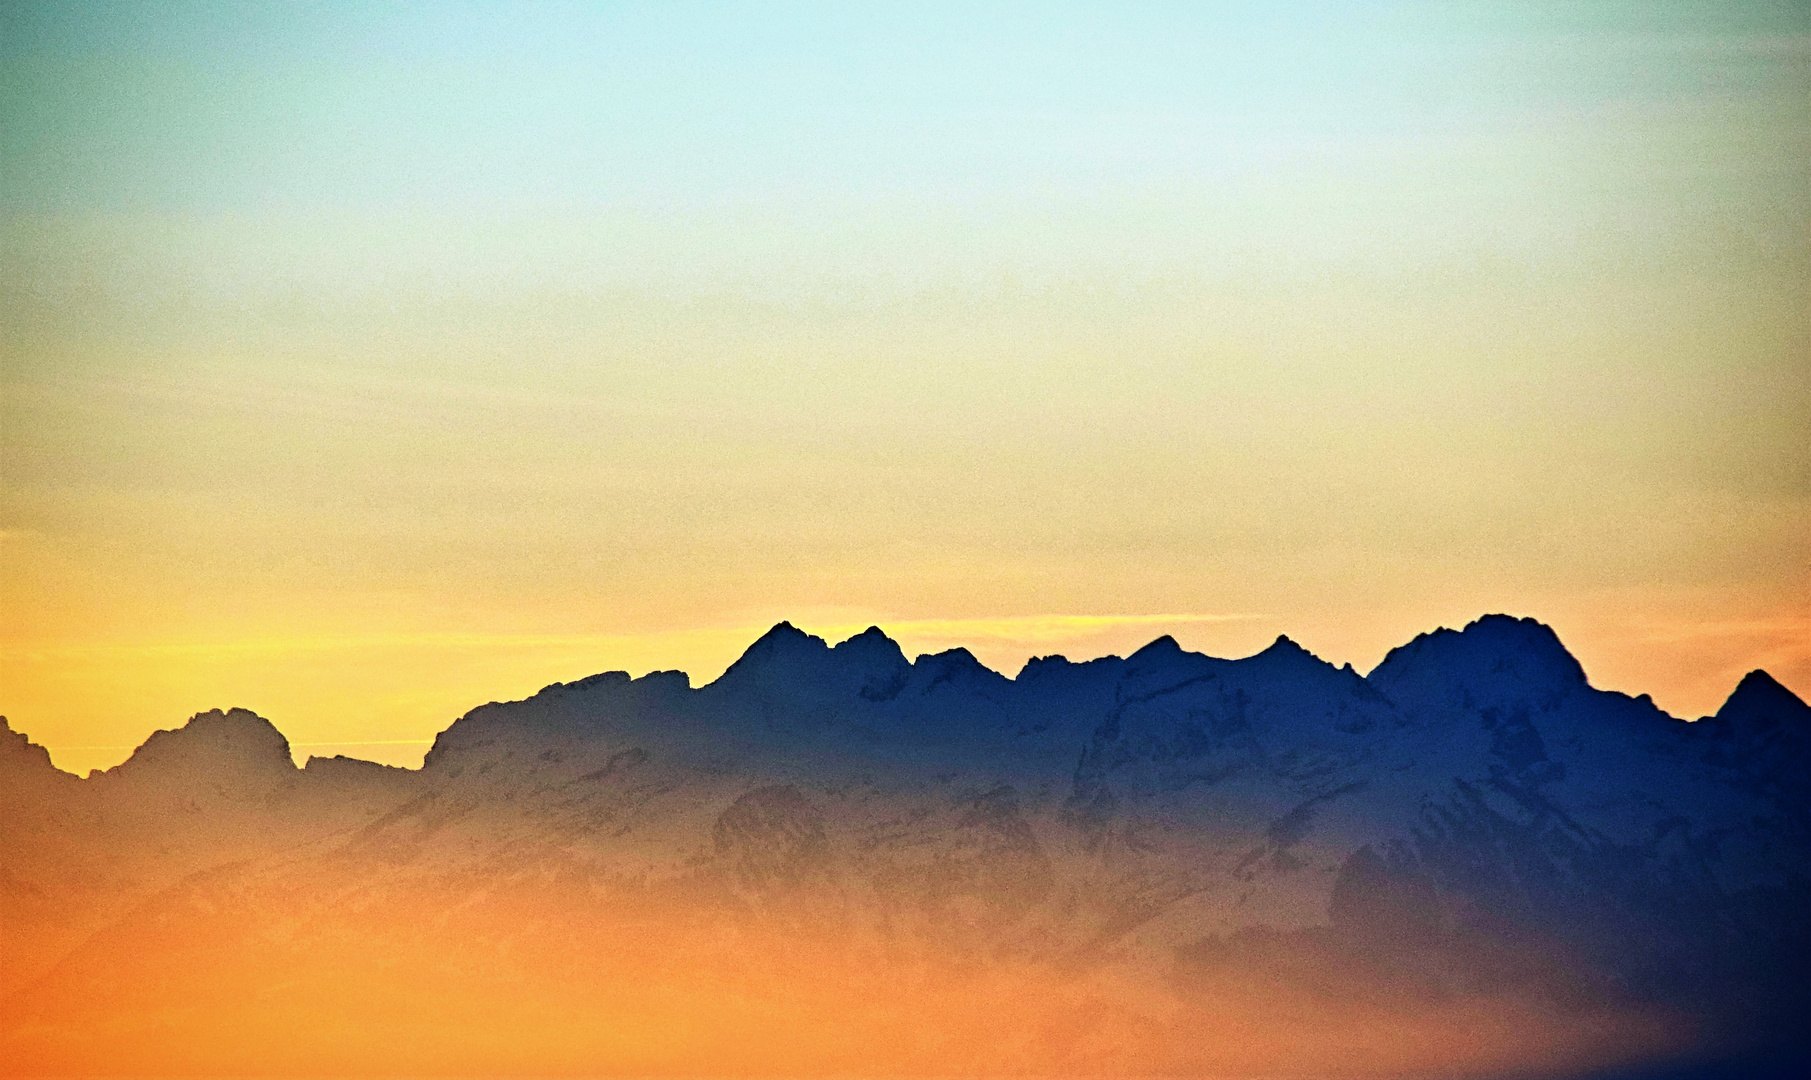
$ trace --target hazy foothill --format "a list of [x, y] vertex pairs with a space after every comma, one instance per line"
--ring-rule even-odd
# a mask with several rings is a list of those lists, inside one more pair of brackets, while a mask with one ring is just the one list
[[1684, 723], [1639, 698], [1597, 690], [1549, 628], [1531, 619], [1489, 616], [1408, 642], [1367, 675], [1325, 663], [1287, 639], [1240, 661], [1186, 652], [1165, 636], [1124, 658], [1033, 660], [1010, 679], [958, 649], [910, 660], [877, 628], [833, 646], [782, 622], [716, 681], [694, 689], [682, 672], [606, 673], [472, 710], [441, 733], [420, 771], [319, 756], [296, 769], [282, 733], [251, 711], [210, 712], [151, 737], [121, 766], [78, 779], [10, 727], [0, 745], [1, 878], [6, 946], [0, 1056], [18, 1073], [348, 1072], [1147, 1073], [1568, 1076], [1647, 1062], [1802, 1061], [1811, 953], [1811, 709], [1761, 671], [1748, 675], [1715, 716]]

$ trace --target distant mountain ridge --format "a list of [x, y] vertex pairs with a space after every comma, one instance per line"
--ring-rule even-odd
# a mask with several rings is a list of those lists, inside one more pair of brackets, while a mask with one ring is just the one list
[[[369, 912], [416, 912], [397, 926], [493, 917], [470, 931], [498, 984], [559, 987], [558, 1000], [594, 1000], [601, 983], [519, 966], [534, 949], [596, 936], [655, 893], [666, 898], [638, 923], [692, 943], [698, 972], [738, 964], [711, 933], [779, 944], [770, 967], [814, 948], [870, 957], [828, 1001], [887, 996], [933, 967], [957, 966], [925, 985], [1053, 972], [1012, 999], [1035, 1011], [1121, 979], [1096, 1044], [1027, 1036], [1007, 1058], [968, 1047], [964, 1015], [902, 1028], [944, 1033], [911, 1070], [1148, 1068], [1414, 1071], [1401, 1046], [1432, 1046], [1428, 1018], [1500, 1014], [1506, 1035], [1422, 1064], [1435, 1072], [1548, 1071], [1673, 1052], [1810, 1055], [1798, 1022], [1811, 1001], [1811, 708], [1762, 671], [1746, 676], [1714, 717], [1685, 723], [1639, 698], [1598, 690], [1548, 626], [1495, 614], [1403, 644], [1366, 676], [1322, 661], [1287, 638], [1238, 661], [1187, 652], [1166, 635], [1124, 658], [1034, 658], [1008, 679], [960, 648], [911, 660], [877, 627], [835, 645], [781, 622], [716, 680], [696, 689], [682, 672], [604, 673], [474, 709], [440, 733], [419, 771], [320, 757], [297, 770], [281, 732], [247, 710], [206, 713], [149, 739], [124, 764], [82, 780], [54, 770], [47, 754], [0, 721], [0, 901], [9, 939], [33, 942], [6, 965], [0, 1047], [52, 1071], [107, 1066], [76, 1037], [99, 1000], [114, 1019], [149, 1016], [95, 940], [222, 985], [251, 984], [273, 949], [294, 949], [303, 968], [355, 940], [341, 965], [428, 947]], [[1262, 1001], [1243, 1047], [1290, 1030], [1261, 1062], [1170, 1035], [1156, 1017]], [[834, 1028], [857, 1033], [845, 1059], [776, 1049], [744, 1067], [837, 1071], [898, 1034], [868, 1012]], [[1285, 1018], [1336, 1001], [1375, 1030], [1403, 1032], [1399, 1046], [1348, 1059], [1335, 1022], [1292, 1028]], [[759, 1000], [746, 990], [697, 992], [738, 1019]], [[279, 1006], [250, 994], [241, 1026], [282, 1025]], [[157, 1067], [206, 1070], [210, 1060], [182, 1040]], [[169, 935], [175, 898], [209, 959]], [[818, 990], [812, 974], [770, 987], [773, 1001]], [[425, 1052], [384, 1060], [407, 1072], [447, 1063]], [[505, 918], [498, 897], [518, 894], [538, 915]], [[250, 1048], [216, 1062], [243, 1071]], [[617, 1061], [598, 1048], [579, 1071]], [[869, 987], [868, 969], [896, 972]]]

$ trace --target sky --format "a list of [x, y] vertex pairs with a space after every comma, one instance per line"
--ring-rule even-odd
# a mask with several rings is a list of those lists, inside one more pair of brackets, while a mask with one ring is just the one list
[[962, 645], [1010, 675], [1031, 655], [1123, 653], [1162, 633], [1215, 656], [1249, 655], [1284, 633], [1330, 661], [1367, 670], [1415, 634], [1501, 610], [1552, 624], [1599, 687], [1643, 694], [1682, 718], [1707, 714], [1756, 666], [1811, 698], [1811, 6], [1800, 3], [1190, 4], [38, 4], [0, 6], [0, 711], [72, 771], [115, 764], [150, 732], [214, 707], [251, 707], [311, 752], [416, 764], [434, 733], [472, 706], [607, 669], [684, 669], [705, 683], [780, 618], [835, 639], [879, 623], [914, 653]]

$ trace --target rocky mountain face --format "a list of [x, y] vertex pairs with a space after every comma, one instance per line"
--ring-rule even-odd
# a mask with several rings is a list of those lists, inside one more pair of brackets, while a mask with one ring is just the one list
[[781, 623], [708, 687], [677, 673], [607, 673], [473, 710], [446, 729], [416, 772], [339, 758], [295, 768], [281, 733], [251, 712], [208, 713], [153, 737], [120, 767], [77, 780], [10, 727], [0, 733], [0, 914], [5, 920], [0, 1056], [16, 1072], [1067, 1073], [1550, 1075], [1731, 1054], [1798, 1065], [1811, 1060], [1802, 1024], [1811, 993], [1811, 709], [1761, 671], [1748, 675], [1716, 716], [1687, 724], [1636, 698], [1597, 690], [1547, 626], [1490, 615], [1404, 644], [1367, 676], [1322, 662], [1286, 638], [1245, 660], [1210, 659], [1161, 638], [1126, 658], [1034, 660], [1009, 680], [958, 649], [909, 661], [877, 628], [834, 646]]

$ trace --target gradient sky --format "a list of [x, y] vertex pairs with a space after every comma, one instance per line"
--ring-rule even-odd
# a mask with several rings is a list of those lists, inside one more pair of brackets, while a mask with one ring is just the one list
[[1216, 655], [1245, 655], [1285, 632], [1327, 659], [1366, 669], [1416, 633], [1499, 609], [1552, 623], [1599, 686], [1652, 695], [1675, 715], [1706, 714], [1755, 666], [1811, 697], [1811, 14], [1805, 3], [1062, 5], [870, 5], [12, 4], [0, 16], [0, 710], [71, 770], [113, 764], [148, 733], [217, 705], [254, 708], [309, 752], [417, 762], [428, 738], [466, 708], [609, 668], [684, 668], [702, 683], [780, 617], [834, 637], [880, 622], [913, 652], [962, 644], [1010, 674], [1032, 654], [1123, 652], [1162, 632]]

